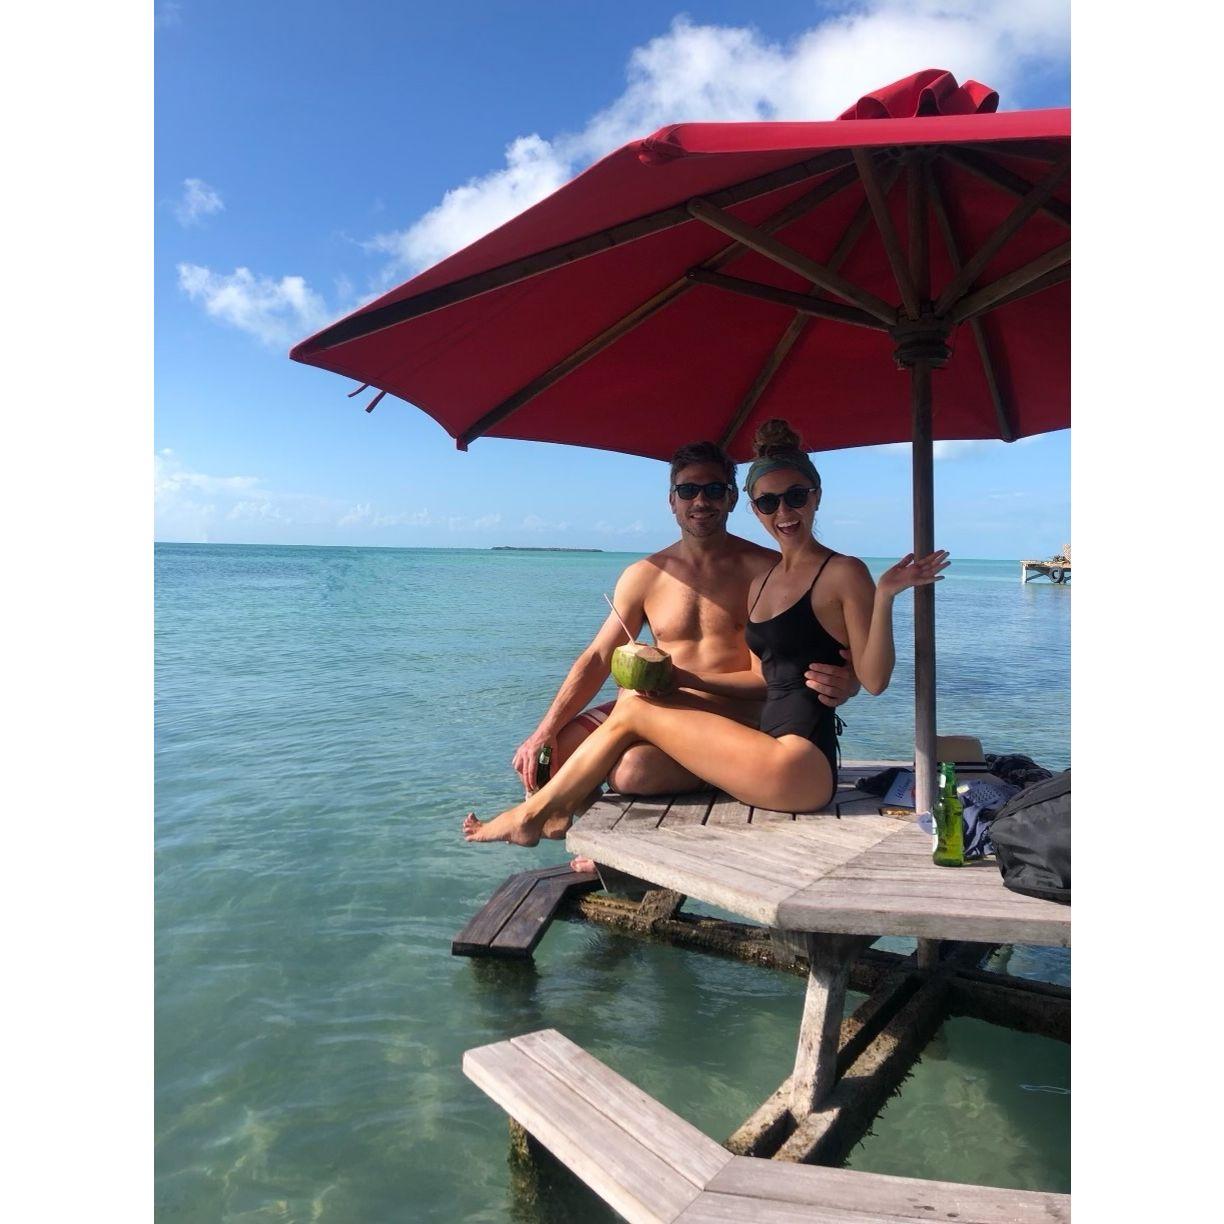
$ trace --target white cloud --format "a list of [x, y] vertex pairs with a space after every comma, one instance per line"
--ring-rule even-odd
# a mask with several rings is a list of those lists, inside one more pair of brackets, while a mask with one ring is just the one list
[[[403, 229], [389, 229], [360, 244], [367, 251], [390, 258], [372, 279], [381, 289], [451, 254], [545, 197], [590, 163], [633, 139], [675, 122], [832, 118], [869, 90], [930, 66], [947, 68], [961, 80], [973, 78], [998, 89], [1005, 108], [1025, 105], [1024, 86], [1034, 67], [1064, 62], [1069, 54], [1069, 1], [1055, 0], [863, 0], [785, 42], [770, 41], [753, 28], [695, 24], [686, 16], [677, 17], [667, 31], [631, 52], [623, 92], [573, 132], [522, 135], [507, 143], [504, 164], [449, 190], [438, 204]], [[181, 265], [180, 285], [212, 315], [273, 344], [300, 338], [341, 312], [341, 306], [329, 311], [301, 277], [256, 278], [244, 267], [227, 277], [193, 265]]]
[[594, 529], [602, 534], [615, 536], [634, 535], [644, 534], [645, 527], [641, 519], [637, 519], [630, 523], [618, 525], [602, 520], [596, 523]]
[[341, 527], [357, 525], [367, 521], [370, 516], [370, 503], [356, 504], [337, 520], [337, 526]]
[[521, 529], [537, 533], [546, 532], [567, 532], [570, 526], [568, 521], [553, 522], [546, 520], [535, 514], [527, 514], [520, 525]]
[[230, 275], [219, 274], [199, 265], [183, 263], [178, 265], [179, 285], [191, 300], [201, 303], [208, 315], [244, 331], [270, 346], [286, 345], [321, 327], [328, 321], [330, 314], [322, 298], [308, 287], [302, 277], [287, 276], [277, 280], [256, 276], [247, 268], [239, 267]]
[[259, 478], [245, 475], [219, 476], [191, 470], [172, 449], [164, 449], [154, 455], [154, 514], [156, 539], [206, 543], [221, 523], [241, 524], [318, 525], [329, 523], [336, 517], [334, 503], [314, 495], [268, 489]]
[[379, 234], [364, 245], [368, 250], [392, 256], [386, 276], [429, 265], [478, 238], [559, 188], [572, 176], [572, 159], [548, 141], [534, 134], [516, 139], [507, 147], [505, 167], [448, 191], [441, 202], [406, 230]]
[[1069, 3], [1065, 0], [1038, 0], [1019, 6], [1008, 0], [868, 0], [783, 43], [770, 42], [752, 28], [694, 24], [688, 17], [676, 17], [668, 31], [631, 52], [625, 91], [574, 134], [521, 136], [507, 146], [505, 165], [448, 192], [441, 203], [403, 231], [381, 233], [366, 246], [392, 256], [394, 271], [418, 270], [450, 254], [546, 196], [588, 164], [628, 142], [673, 122], [833, 118], [867, 91], [931, 66], [947, 68], [960, 80], [974, 78], [999, 90], [1004, 106], [1021, 106], [1024, 80], [1035, 61], [1064, 60], [1069, 52]]
[[[953, 460], [990, 451], [1010, 444], [997, 439], [968, 439], [966, 440], [940, 440], [933, 443], [932, 450], [934, 460]], [[911, 451], [911, 442], [883, 444], [878, 448], [881, 452], [909, 456]]]
[[175, 207], [175, 214], [181, 225], [188, 227], [198, 224], [202, 218], [224, 210], [224, 203], [219, 193], [201, 179], [189, 178], [184, 180], [182, 196]]

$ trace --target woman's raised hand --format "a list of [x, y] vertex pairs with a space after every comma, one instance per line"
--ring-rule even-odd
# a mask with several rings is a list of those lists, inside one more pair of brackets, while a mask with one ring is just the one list
[[950, 564], [947, 550], [938, 550], [922, 558], [916, 559], [912, 553], [908, 554], [881, 575], [877, 585], [877, 591], [891, 597], [908, 588], [929, 584], [942, 580], [941, 571]]

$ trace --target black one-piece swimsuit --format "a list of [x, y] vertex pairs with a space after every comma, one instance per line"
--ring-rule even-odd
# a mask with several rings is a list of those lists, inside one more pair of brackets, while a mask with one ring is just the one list
[[811, 594], [825, 567], [836, 553], [831, 553], [820, 566], [807, 592], [789, 608], [768, 620], [758, 622], [751, 620], [751, 614], [773, 570], [767, 576], [750, 610], [745, 635], [750, 650], [760, 658], [767, 687], [767, 693], [760, 724], [760, 730], [774, 737], [796, 733], [812, 742], [824, 753], [836, 780], [838, 747], [835, 711], [820, 702], [818, 694], [806, 686], [804, 675], [812, 662], [845, 666], [846, 661], [839, 652], [845, 648], [820, 623], [811, 607]]

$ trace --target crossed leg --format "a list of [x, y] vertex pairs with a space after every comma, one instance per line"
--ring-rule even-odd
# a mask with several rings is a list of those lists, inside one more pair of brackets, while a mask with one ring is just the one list
[[547, 785], [523, 802], [485, 823], [470, 813], [463, 823], [464, 837], [470, 841], [499, 840], [534, 846], [542, 836], [560, 836], [552, 830], [565, 827], [582, 800], [629, 746], [643, 741], [654, 745], [691, 774], [751, 805], [784, 810], [810, 810], [823, 804], [833, 790], [834, 780], [828, 760], [816, 746], [798, 735], [775, 738], [723, 716], [685, 703], [622, 697], [612, 715], [579, 746]]

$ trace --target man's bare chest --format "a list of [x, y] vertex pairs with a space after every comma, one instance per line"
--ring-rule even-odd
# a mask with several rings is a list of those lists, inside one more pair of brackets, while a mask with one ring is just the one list
[[732, 573], [724, 580], [712, 581], [708, 578], [686, 581], [669, 575], [662, 577], [648, 595], [644, 604], [646, 618], [657, 641], [672, 641], [726, 638], [742, 638], [747, 617], [748, 580]]

